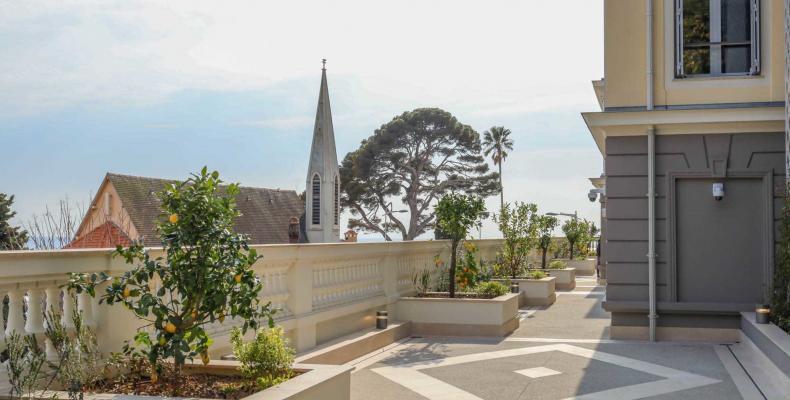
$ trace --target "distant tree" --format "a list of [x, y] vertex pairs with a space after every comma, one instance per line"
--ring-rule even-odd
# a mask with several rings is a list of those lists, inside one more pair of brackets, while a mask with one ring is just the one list
[[438, 226], [441, 230], [451, 241], [451, 254], [449, 272], [449, 295], [451, 298], [455, 297], [455, 283], [458, 247], [461, 241], [467, 238], [471, 229], [477, 222], [485, 211], [483, 200], [477, 197], [452, 193], [443, 197], [438, 203], [435, 208], [436, 217]]
[[541, 250], [542, 253], [541, 268], [545, 270], [546, 266], [547, 253], [552, 244], [552, 234], [554, 230], [558, 225], [559, 221], [556, 217], [548, 215], [541, 215], [537, 217], [537, 224], [538, 246]]
[[15, 227], [10, 224], [10, 221], [17, 213], [11, 210], [14, 200], [14, 196], [0, 193], [0, 250], [21, 250], [26, 248], [28, 237], [27, 232], [20, 227]]
[[565, 235], [569, 245], [569, 260], [574, 260], [574, 252], [577, 244], [587, 243], [590, 238], [591, 228], [590, 223], [586, 220], [574, 218], [567, 221], [562, 225], [562, 229]]
[[537, 205], [529, 203], [517, 203], [514, 204], [506, 203], [495, 218], [504, 239], [502, 251], [503, 268], [508, 271], [511, 278], [515, 279], [522, 270], [526, 262], [530, 252], [535, 245], [537, 237]]
[[499, 169], [500, 208], [504, 207], [503, 187], [502, 176], [502, 164], [508, 155], [508, 150], [513, 150], [513, 142], [509, 137], [511, 131], [501, 126], [494, 126], [489, 131], [484, 132], [483, 149], [485, 156], [491, 156], [494, 163]]
[[[435, 225], [435, 214], [431, 207], [445, 194], [453, 192], [485, 197], [496, 194], [498, 174], [490, 171], [482, 155], [479, 134], [469, 126], [461, 123], [448, 112], [435, 108], [422, 108], [401, 114], [375, 131], [373, 135], [362, 141], [360, 148], [346, 155], [340, 169], [342, 188], [341, 205], [352, 212], [348, 228], [380, 233], [386, 240], [391, 240], [389, 232], [399, 232], [403, 240], [412, 240]], [[391, 206], [394, 199], [408, 208], [409, 219], [406, 223], [396, 216]]]
[[[23, 223], [24, 228], [30, 233], [30, 241], [33, 249], [42, 250], [60, 249], [68, 245], [74, 238], [86, 213], [86, 208], [84, 203], [80, 202], [72, 202], [67, 196], [63, 199], [59, 200], [57, 207], [51, 209], [47, 204], [44, 211], [41, 215], [35, 214], [29, 219]], [[123, 221], [123, 227], [128, 233], [128, 225]]]

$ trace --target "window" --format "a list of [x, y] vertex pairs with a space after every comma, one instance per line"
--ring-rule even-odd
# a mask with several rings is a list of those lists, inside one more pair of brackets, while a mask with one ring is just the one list
[[760, 0], [676, 0], [676, 77], [699, 76], [747, 75], [756, 75], [760, 73], [760, 18]]
[[334, 182], [334, 225], [339, 225], [339, 178], [335, 175]]
[[311, 210], [312, 214], [311, 221], [313, 225], [320, 225], [321, 221], [321, 198], [320, 200], [321, 184], [320, 179], [318, 175], [314, 175], [312, 182], [312, 187]]

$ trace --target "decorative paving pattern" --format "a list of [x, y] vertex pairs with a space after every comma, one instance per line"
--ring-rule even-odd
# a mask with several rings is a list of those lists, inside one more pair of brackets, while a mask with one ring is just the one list
[[562, 373], [560, 372], [549, 368], [541, 367], [537, 367], [533, 368], [525, 369], [515, 371], [513, 372], [532, 378], [540, 378], [548, 376], [558, 375]]
[[[553, 352], [560, 352], [610, 364], [663, 378], [653, 381], [617, 387], [577, 396], [568, 399], [635, 399], [666, 394], [714, 384], [722, 381], [700, 375], [630, 358], [566, 344], [552, 344], [538, 346], [478, 353], [376, 368], [372, 371], [420, 395], [432, 400], [446, 399], [463, 400], [484, 400], [479, 397], [446, 382], [428, 375], [422, 371], [429, 369], [482, 361]], [[537, 379], [562, 373], [548, 368], [538, 367], [513, 371], [530, 379]]]

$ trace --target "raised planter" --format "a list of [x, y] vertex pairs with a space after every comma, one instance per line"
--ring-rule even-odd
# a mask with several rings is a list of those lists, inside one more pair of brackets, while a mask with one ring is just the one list
[[756, 317], [754, 312], [741, 312], [741, 330], [760, 350], [767, 357], [777, 366], [780, 371], [783, 371], [787, 378], [790, 378], [790, 335], [772, 323], [766, 324], [758, 324], [754, 321]]
[[[519, 288], [519, 306], [547, 306], [553, 304], [556, 299], [556, 277], [547, 277], [540, 279], [531, 279], [523, 278], [509, 279], [510, 282], [518, 284]], [[504, 282], [509, 281], [504, 279], [496, 279], [496, 281]]]
[[565, 262], [567, 268], [574, 268], [576, 271], [576, 275], [589, 276], [596, 276], [596, 258], [588, 258], [583, 260], [569, 260], [565, 259], [559, 260]]
[[555, 286], [555, 290], [573, 290], [576, 286], [576, 268], [566, 268], [564, 269], [549, 269], [543, 270], [546, 272], [552, 277], [556, 277]]
[[[283, 383], [252, 394], [242, 399], [243, 400], [350, 400], [350, 381], [352, 366], [307, 364], [294, 364], [293, 370], [300, 374]], [[197, 363], [184, 365], [184, 373], [223, 375], [233, 375], [238, 373], [239, 362], [228, 360], [212, 360], [208, 366]], [[153, 396], [111, 393], [85, 394], [85, 400], [96, 400], [119, 399], [123, 398], [143, 400], [147, 399], [154, 400], [173, 399], [169, 396]], [[35, 393], [33, 398], [39, 400], [68, 400], [67, 392], [53, 391]], [[0, 396], [0, 398], [9, 398], [6, 396]]]
[[402, 297], [396, 304], [396, 319], [402, 321], [411, 321], [413, 335], [459, 336], [505, 336], [519, 327], [518, 311], [519, 303], [519, 294], [509, 293], [492, 299], [454, 298]]

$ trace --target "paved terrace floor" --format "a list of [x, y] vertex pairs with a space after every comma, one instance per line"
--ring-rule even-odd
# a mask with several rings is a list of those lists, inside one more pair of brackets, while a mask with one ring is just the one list
[[568, 399], [688, 399], [703, 400], [790, 398], [780, 394], [760, 391], [740, 366], [729, 346], [716, 344], [686, 343], [657, 343], [614, 341], [609, 339], [609, 314], [600, 307], [605, 288], [596, 284], [594, 278], [577, 278], [577, 288], [570, 292], [558, 292], [557, 302], [549, 307], [522, 309], [521, 327], [505, 339], [475, 338], [412, 338], [392, 345], [357, 362], [352, 378], [352, 400], [425, 400]]

